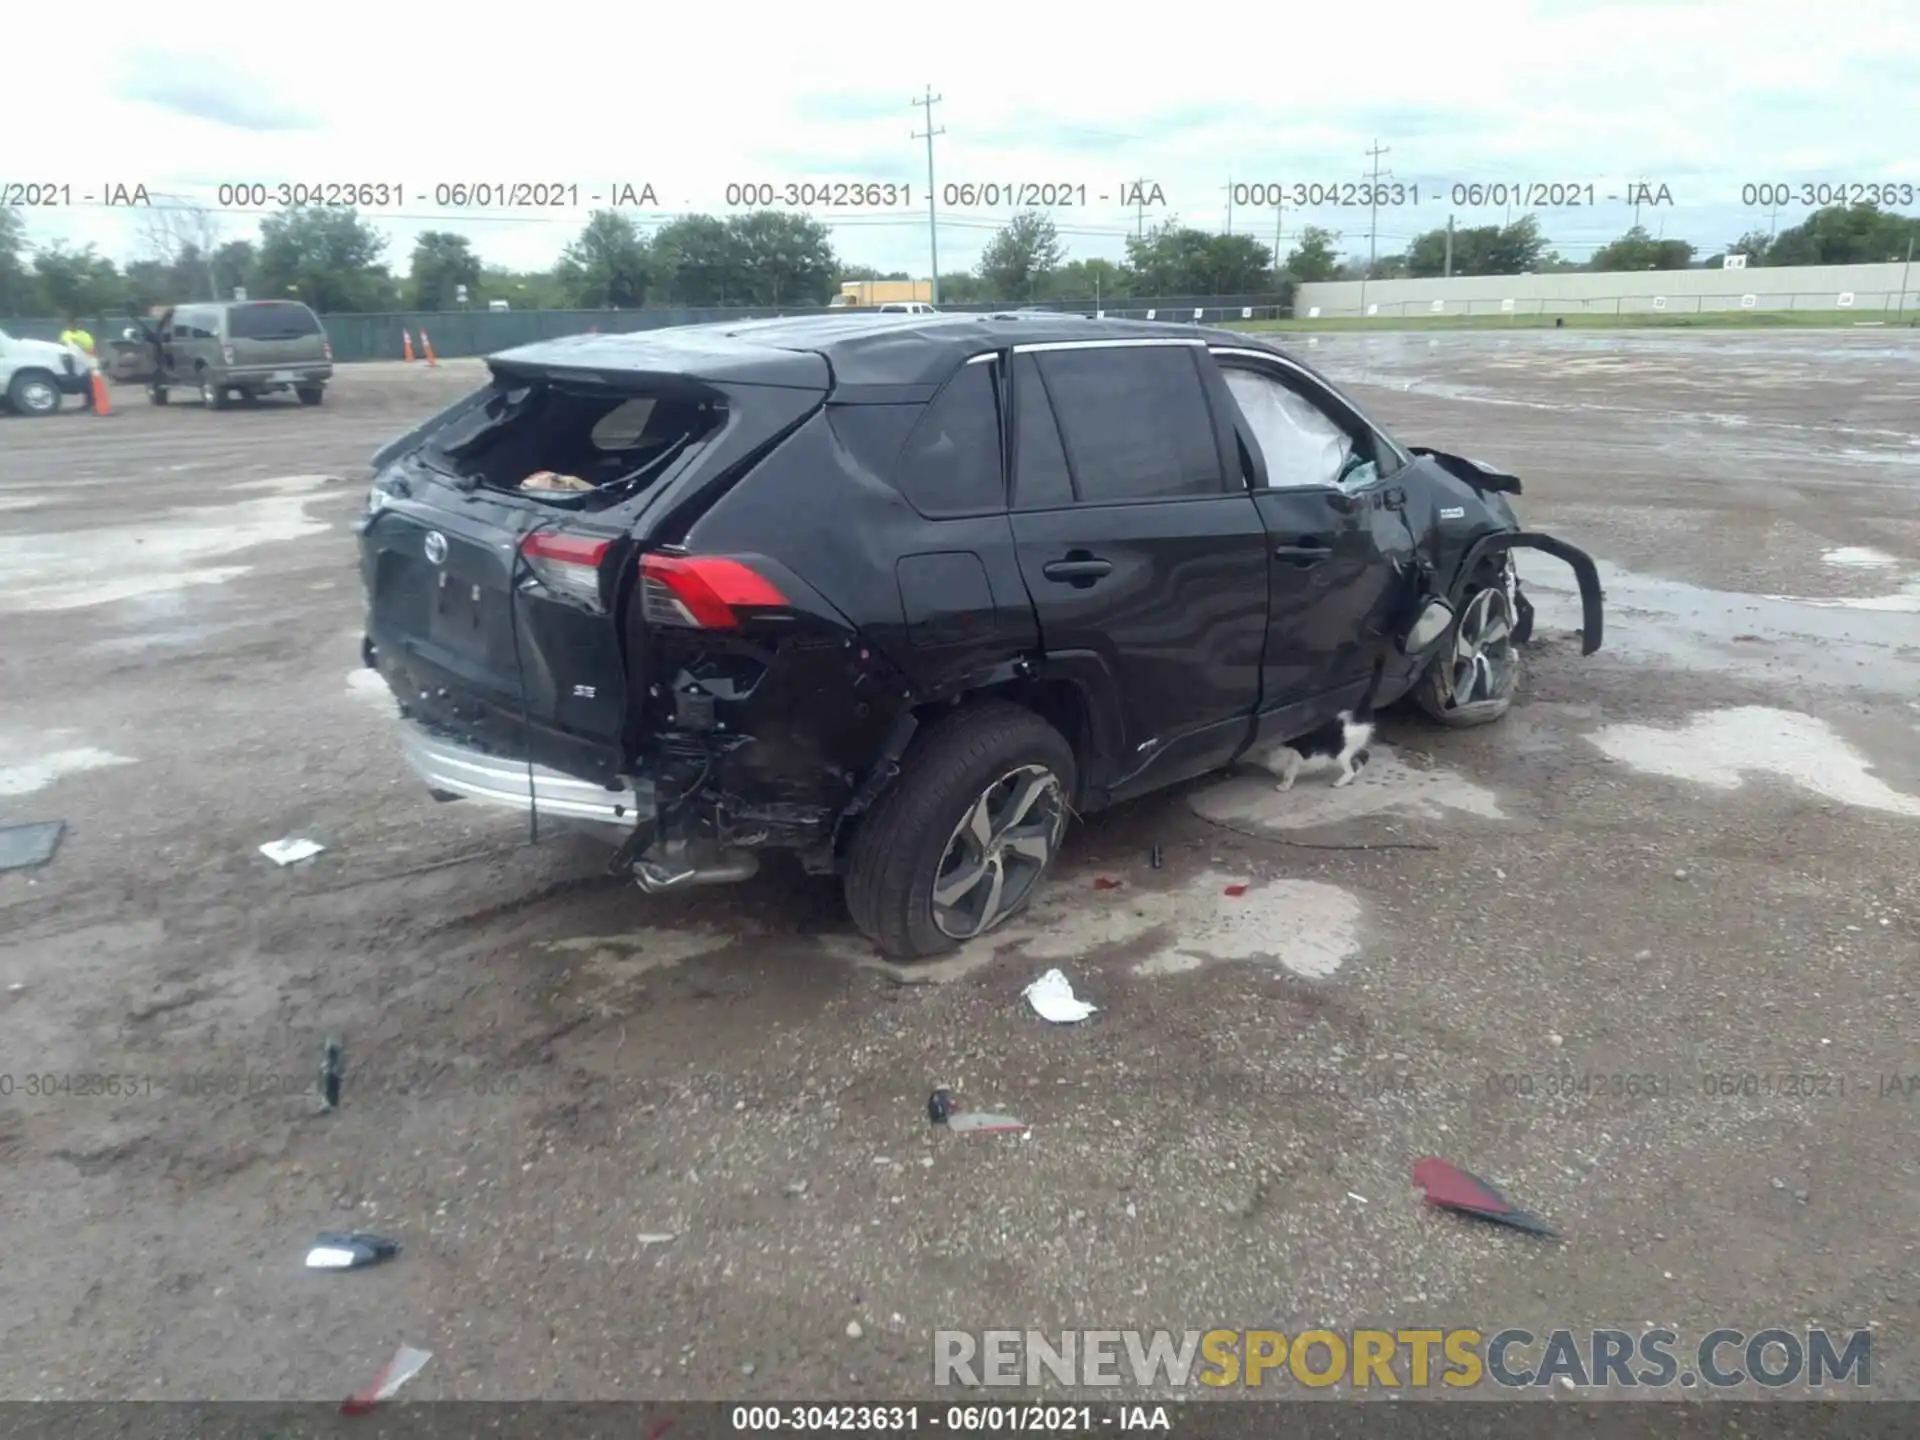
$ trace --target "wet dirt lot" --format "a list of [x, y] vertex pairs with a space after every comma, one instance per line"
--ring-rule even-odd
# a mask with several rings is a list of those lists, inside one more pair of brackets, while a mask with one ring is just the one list
[[[1920, 1042], [1920, 342], [1893, 332], [1782, 336], [1370, 335], [1295, 341], [1405, 437], [1507, 464], [1527, 480], [1521, 513], [1607, 561], [1608, 648], [1580, 658], [1566, 573], [1532, 564], [1543, 622], [1520, 702], [1500, 726], [1450, 734], [1393, 713], [1361, 782], [1342, 792], [1226, 776], [1090, 819], [1035, 913], [984, 951], [907, 973], [880, 966], [850, 932], [835, 885], [773, 867], [752, 885], [656, 899], [604, 876], [600, 849], [423, 795], [394, 753], [386, 695], [356, 672], [360, 606], [351, 533], [373, 448], [474, 381], [474, 366], [347, 368], [322, 409], [156, 410], [122, 387], [114, 418], [0, 419], [0, 822], [66, 821], [52, 865], [0, 876], [0, 1397], [340, 1398], [403, 1341], [435, 1352], [408, 1398], [926, 1395], [935, 1329], [1451, 1326], [1873, 1329], [1875, 1392], [1914, 1396]], [[1408, 1171], [1431, 1153], [1483, 1174], [1566, 1232], [1559, 1247], [1422, 1209]], [[398, 1260], [351, 1276], [299, 1268], [315, 1231], [353, 1226], [400, 1238]], [[924, 1112], [933, 1085], [1031, 1122], [1026, 1140], [936, 1131]], [[1101, 1008], [1081, 1027], [1047, 1027], [1019, 991], [1052, 964]], [[326, 1035], [346, 1042], [344, 1105], [321, 1114], [315, 1085]], [[255, 847], [289, 834], [324, 842], [319, 858], [279, 870]]]

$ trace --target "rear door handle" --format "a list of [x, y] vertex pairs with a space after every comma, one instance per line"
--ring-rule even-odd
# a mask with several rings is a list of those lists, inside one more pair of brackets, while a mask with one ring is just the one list
[[1041, 571], [1048, 580], [1087, 585], [1112, 572], [1113, 564], [1103, 559], [1075, 557], [1047, 563]]
[[1273, 555], [1277, 558], [1303, 568], [1317, 564], [1329, 558], [1333, 552], [1331, 548], [1308, 543], [1297, 545], [1280, 545], [1275, 548]]

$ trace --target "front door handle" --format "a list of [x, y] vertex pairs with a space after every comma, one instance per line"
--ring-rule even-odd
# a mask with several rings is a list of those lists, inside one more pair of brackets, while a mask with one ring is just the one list
[[1275, 557], [1302, 568], [1320, 564], [1333, 554], [1332, 548], [1309, 543], [1277, 546], [1274, 551]]
[[1111, 573], [1113, 566], [1111, 562], [1076, 551], [1073, 555], [1045, 564], [1041, 573], [1048, 579], [1084, 587]]

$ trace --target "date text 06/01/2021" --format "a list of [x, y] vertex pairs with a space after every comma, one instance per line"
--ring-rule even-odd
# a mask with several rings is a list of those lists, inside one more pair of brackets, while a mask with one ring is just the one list
[[1078, 1405], [1007, 1404], [1001, 1405], [944, 1405], [910, 1403], [863, 1405], [737, 1405], [728, 1408], [728, 1419], [731, 1430], [750, 1433], [873, 1433], [939, 1431], [960, 1434], [1047, 1434], [1080, 1435], [1098, 1430], [1170, 1432], [1173, 1428], [1167, 1406], [1142, 1404]]

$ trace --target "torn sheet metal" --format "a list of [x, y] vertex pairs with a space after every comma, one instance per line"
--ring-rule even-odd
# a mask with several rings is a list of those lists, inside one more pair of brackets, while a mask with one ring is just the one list
[[0, 826], [0, 872], [38, 867], [50, 862], [63, 835], [65, 821], [47, 822]]
[[977, 1111], [960, 1111], [949, 1114], [945, 1123], [949, 1129], [958, 1132], [989, 1133], [1024, 1133], [1030, 1129], [1027, 1123], [1013, 1116], [991, 1112]]

